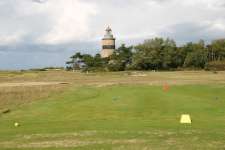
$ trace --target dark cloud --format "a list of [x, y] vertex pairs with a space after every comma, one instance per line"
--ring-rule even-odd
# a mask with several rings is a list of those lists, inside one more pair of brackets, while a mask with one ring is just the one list
[[0, 46], [0, 70], [14, 69], [14, 70], [34, 68], [39, 68], [49, 66], [65, 66], [65, 62], [69, 59], [70, 56], [76, 52], [86, 53], [90, 54], [94, 54], [98, 53], [100, 49], [100, 45], [96, 42], [85, 42], [81, 43], [73, 42], [75, 43], [71, 43], [58, 45], [29, 44], [14, 45], [6, 46]]
[[74, 42], [63, 44], [52, 45], [44, 44], [24, 44], [16, 44], [6, 45], [0, 46], [0, 52], [16, 52], [31, 53], [35, 53], [39, 52], [44, 53], [49, 53], [68, 52], [73, 52], [77, 50], [87, 53], [94, 54], [99, 51], [100, 47], [100, 42], [78, 42], [74, 41]]
[[176, 24], [168, 27], [163, 30], [159, 33], [160, 36], [173, 38], [174, 39], [179, 43], [177, 44], [182, 44], [188, 42], [194, 41], [198, 41], [201, 39], [205, 40], [205, 41], [209, 42], [215, 39], [222, 38], [224, 38], [224, 31], [222, 31], [219, 29], [214, 28], [213, 29], [212, 24], [191, 23], [183, 23], [179, 24]]
[[71, 55], [72, 53], [59, 52], [57, 53], [48, 53], [38, 52], [34, 53], [18, 52], [0, 52], [0, 59], [1, 61], [0, 66], [0, 70], [6, 70], [10, 69], [15, 70], [26, 69], [35, 68], [39, 68], [49, 66], [65, 66], [65, 63]]

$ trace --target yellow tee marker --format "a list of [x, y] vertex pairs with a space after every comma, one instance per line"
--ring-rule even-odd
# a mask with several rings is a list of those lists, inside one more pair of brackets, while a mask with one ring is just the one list
[[182, 114], [181, 116], [180, 123], [183, 124], [191, 124], [191, 119], [189, 114]]

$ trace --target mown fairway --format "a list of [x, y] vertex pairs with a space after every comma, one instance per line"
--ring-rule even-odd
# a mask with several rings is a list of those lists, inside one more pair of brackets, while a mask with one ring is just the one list
[[[1, 89], [2, 98], [6, 99], [11, 103], [5, 103], [1, 102], [1, 108], [7, 107], [12, 108], [11, 112], [0, 115], [0, 149], [15, 149], [26, 150], [35, 149], [54, 150], [77, 149], [89, 149], [142, 150], [154, 150], [198, 149], [202, 150], [209, 149], [225, 149], [225, 86], [224, 71], [217, 74], [210, 72], [177, 72], [147, 73], [133, 76], [129, 74], [125, 73], [91, 74], [87, 75], [78, 73], [54, 72], [47, 72], [28, 78], [25, 74], [23, 77], [13, 76], [11, 81], [51, 81], [68, 82], [70, 79], [70, 85], [58, 85], [43, 87], [41, 91], [36, 87], [29, 87], [31, 95], [36, 95], [31, 91], [33, 88], [38, 97], [33, 96], [31, 100], [27, 100], [29, 93], [21, 99], [18, 94], [10, 95], [9, 91], [18, 91], [17, 87], [11, 88], [7, 90], [7, 86]], [[190, 114], [192, 119], [192, 125], [183, 125], [179, 124], [180, 114]], [[163, 90], [162, 85], [167, 82], [171, 88], [166, 92]], [[40, 94], [49, 88], [51, 92], [43, 95]], [[16, 102], [19, 97], [21, 101], [25, 99], [27, 103]], [[21, 123], [19, 127], [14, 127], [15, 122]], [[3, 76], [1, 82], [8, 81]], [[12, 105], [14, 97], [16, 105]], [[53, 78], [45, 79], [54, 74]]]

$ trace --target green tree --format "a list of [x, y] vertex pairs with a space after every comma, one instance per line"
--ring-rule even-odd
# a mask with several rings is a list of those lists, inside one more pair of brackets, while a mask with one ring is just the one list
[[213, 41], [211, 45], [209, 50], [210, 54], [210, 60], [213, 61], [220, 61], [225, 59], [225, 39], [221, 39]]
[[184, 63], [184, 67], [189, 67], [200, 68], [204, 68], [207, 62], [207, 58], [208, 52], [206, 48], [203, 40], [201, 40], [197, 43], [189, 43], [186, 45], [184, 45], [184, 48], [186, 52], [186, 57]]
[[110, 58], [108, 65], [108, 69], [111, 71], [122, 71], [126, 70], [129, 66], [130, 64], [131, 66], [132, 56], [132, 47], [130, 46], [131, 47], [126, 47], [125, 44], [122, 44], [119, 48], [115, 50], [113, 54]]
[[177, 53], [176, 44], [173, 40], [169, 39], [164, 40], [163, 38], [154, 38], [156, 39], [145, 40], [143, 44], [140, 44], [135, 47], [135, 52], [132, 59], [134, 68], [140, 70], [146, 70], [153, 69], [157, 70], [160, 69], [168, 69], [171, 67], [177, 67], [176, 56]]
[[163, 44], [162, 51], [161, 50], [162, 60], [162, 68], [164, 69], [177, 68], [179, 64], [180, 63], [176, 60], [180, 58], [176, 57], [178, 56], [178, 52], [175, 41], [170, 39], [166, 39]]
[[82, 60], [82, 56], [80, 52], [78, 52], [76, 53], [70, 57], [71, 60], [66, 62], [67, 65], [69, 65], [69, 67], [66, 67], [74, 70], [79, 70], [81, 67]]

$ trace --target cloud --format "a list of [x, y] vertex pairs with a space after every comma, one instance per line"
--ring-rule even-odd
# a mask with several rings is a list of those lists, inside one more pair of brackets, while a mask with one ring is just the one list
[[41, 43], [53, 44], [64, 43], [69, 42], [75, 40], [83, 40], [88, 37], [90, 32], [91, 32], [89, 29], [88, 22], [89, 17], [93, 17], [97, 12], [95, 9], [94, 5], [92, 5], [85, 3], [80, 2], [82, 1], [70, 0], [64, 1], [60, 0], [56, 0], [53, 2], [54, 1], [49, 1], [45, 3], [46, 6], [45, 13], [50, 15], [50, 16], [52, 23], [51, 29], [36, 40]]
[[0, 2], [0, 18], [1, 22], [0, 27], [0, 45], [16, 43], [20, 42], [25, 44], [29, 43], [42, 44], [49, 44], [53, 45], [69, 43], [79, 41], [96, 41], [101, 39], [101, 37], [104, 33], [104, 29], [107, 25], [111, 25], [114, 33], [118, 39], [124, 39], [145, 38], [157, 36], [164, 29], [177, 24], [184, 24], [190, 22], [194, 22], [197, 24], [208, 21], [215, 22], [214, 28], [223, 28], [225, 22], [215, 23], [219, 20], [225, 20], [224, 8], [225, 2], [222, 0], [190, 0], [186, 1], [174, 0], [128, 0], [124, 1], [118, 0], [84, 0], [86, 1], [78, 0], [9, 0]]
[[198, 5], [208, 8], [213, 9], [217, 9], [221, 7], [224, 7], [225, 6], [225, 2], [222, 0], [187, 0], [189, 1], [184, 1], [184, 4], [187, 6], [191, 6]]
[[48, 1], [46, 0], [33, 0], [33, 2], [40, 3], [44, 3]]
[[10, 35], [4, 35], [0, 36], [0, 42], [1, 40], [0, 45], [8, 45], [17, 43], [21, 42], [22, 37], [23, 39], [24, 33], [22, 32], [18, 32]]
[[56, 45], [34, 44], [26, 45], [20, 44], [22, 45], [1, 46], [0, 44], [0, 70], [13, 69], [22, 69], [37, 68], [49, 66], [65, 66], [65, 62], [68, 61], [70, 56], [76, 52], [82, 51], [80, 52], [84, 53], [93, 54], [99, 52], [100, 47], [98, 47], [98, 43], [94, 42], [75, 42], [75, 43]]
[[188, 22], [180, 24], [175, 24], [166, 28], [162, 29], [162, 30], [159, 34], [160, 36], [174, 38], [172, 39], [177, 39], [178, 44], [182, 44], [188, 42], [201, 40], [200, 39], [206, 40], [208, 42], [220, 38], [224, 38], [225, 26], [225, 25], [219, 22], [211, 22], [207, 21], [209, 22], [201, 22], [203, 23], [195, 22]]
[[[26, 65], [22, 57], [26, 57], [25, 53], [29, 53], [29, 56], [41, 53], [38, 58], [41, 62], [33, 62], [30, 60], [34, 66], [39, 65], [43, 66], [45, 63], [50, 62], [48, 59], [53, 57], [43, 57], [44, 53], [53, 54], [61, 54], [63, 60], [67, 56], [77, 50], [84, 52], [95, 53], [100, 51], [101, 46], [100, 41], [104, 33], [104, 29], [109, 25], [112, 27], [113, 33], [117, 40], [117, 46], [122, 43], [136, 44], [147, 38], [153, 38], [157, 36], [170, 37], [182, 44], [183, 42], [196, 41], [200, 39], [204, 39], [208, 41], [219, 38], [224, 38], [225, 28], [225, 0], [188, 0], [184, 1], [178, 0], [101, 0], [0, 0], [0, 69], [3, 64], [12, 63], [3, 58], [2, 54], [14, 57], [18, 59], [17, 63], [21, 62], [21, 66]], [[68, 54], [65, 57], [62, 52]], [[54, 61], [63, 62], [58, 59]], [[24, 52], [24, 56], [19, 54]]]
[[[0, 19], [5, 21], [1, 22], [0, 37], [10, 37], [14, 34], [18, 32], [23, 32], [25, 36], [20, 36], [20, 41], [37, 43], [44, 44], [57, 44], [69, 42], [83, 39], [89, 36], [90, 31], [88, 22], [90, 17], [92, 17], [96, 14], [95, 5], [86, 3], [78, 0], [51, 0], [47, 1], [41, 0], [10, 0], [0, 4], [1, 9], [0, 12]], [[1, 38], [0, 41], [3, 44], [8, 44], [5, 39]], [[27, 41], [28, 37], [30, 39]]]

